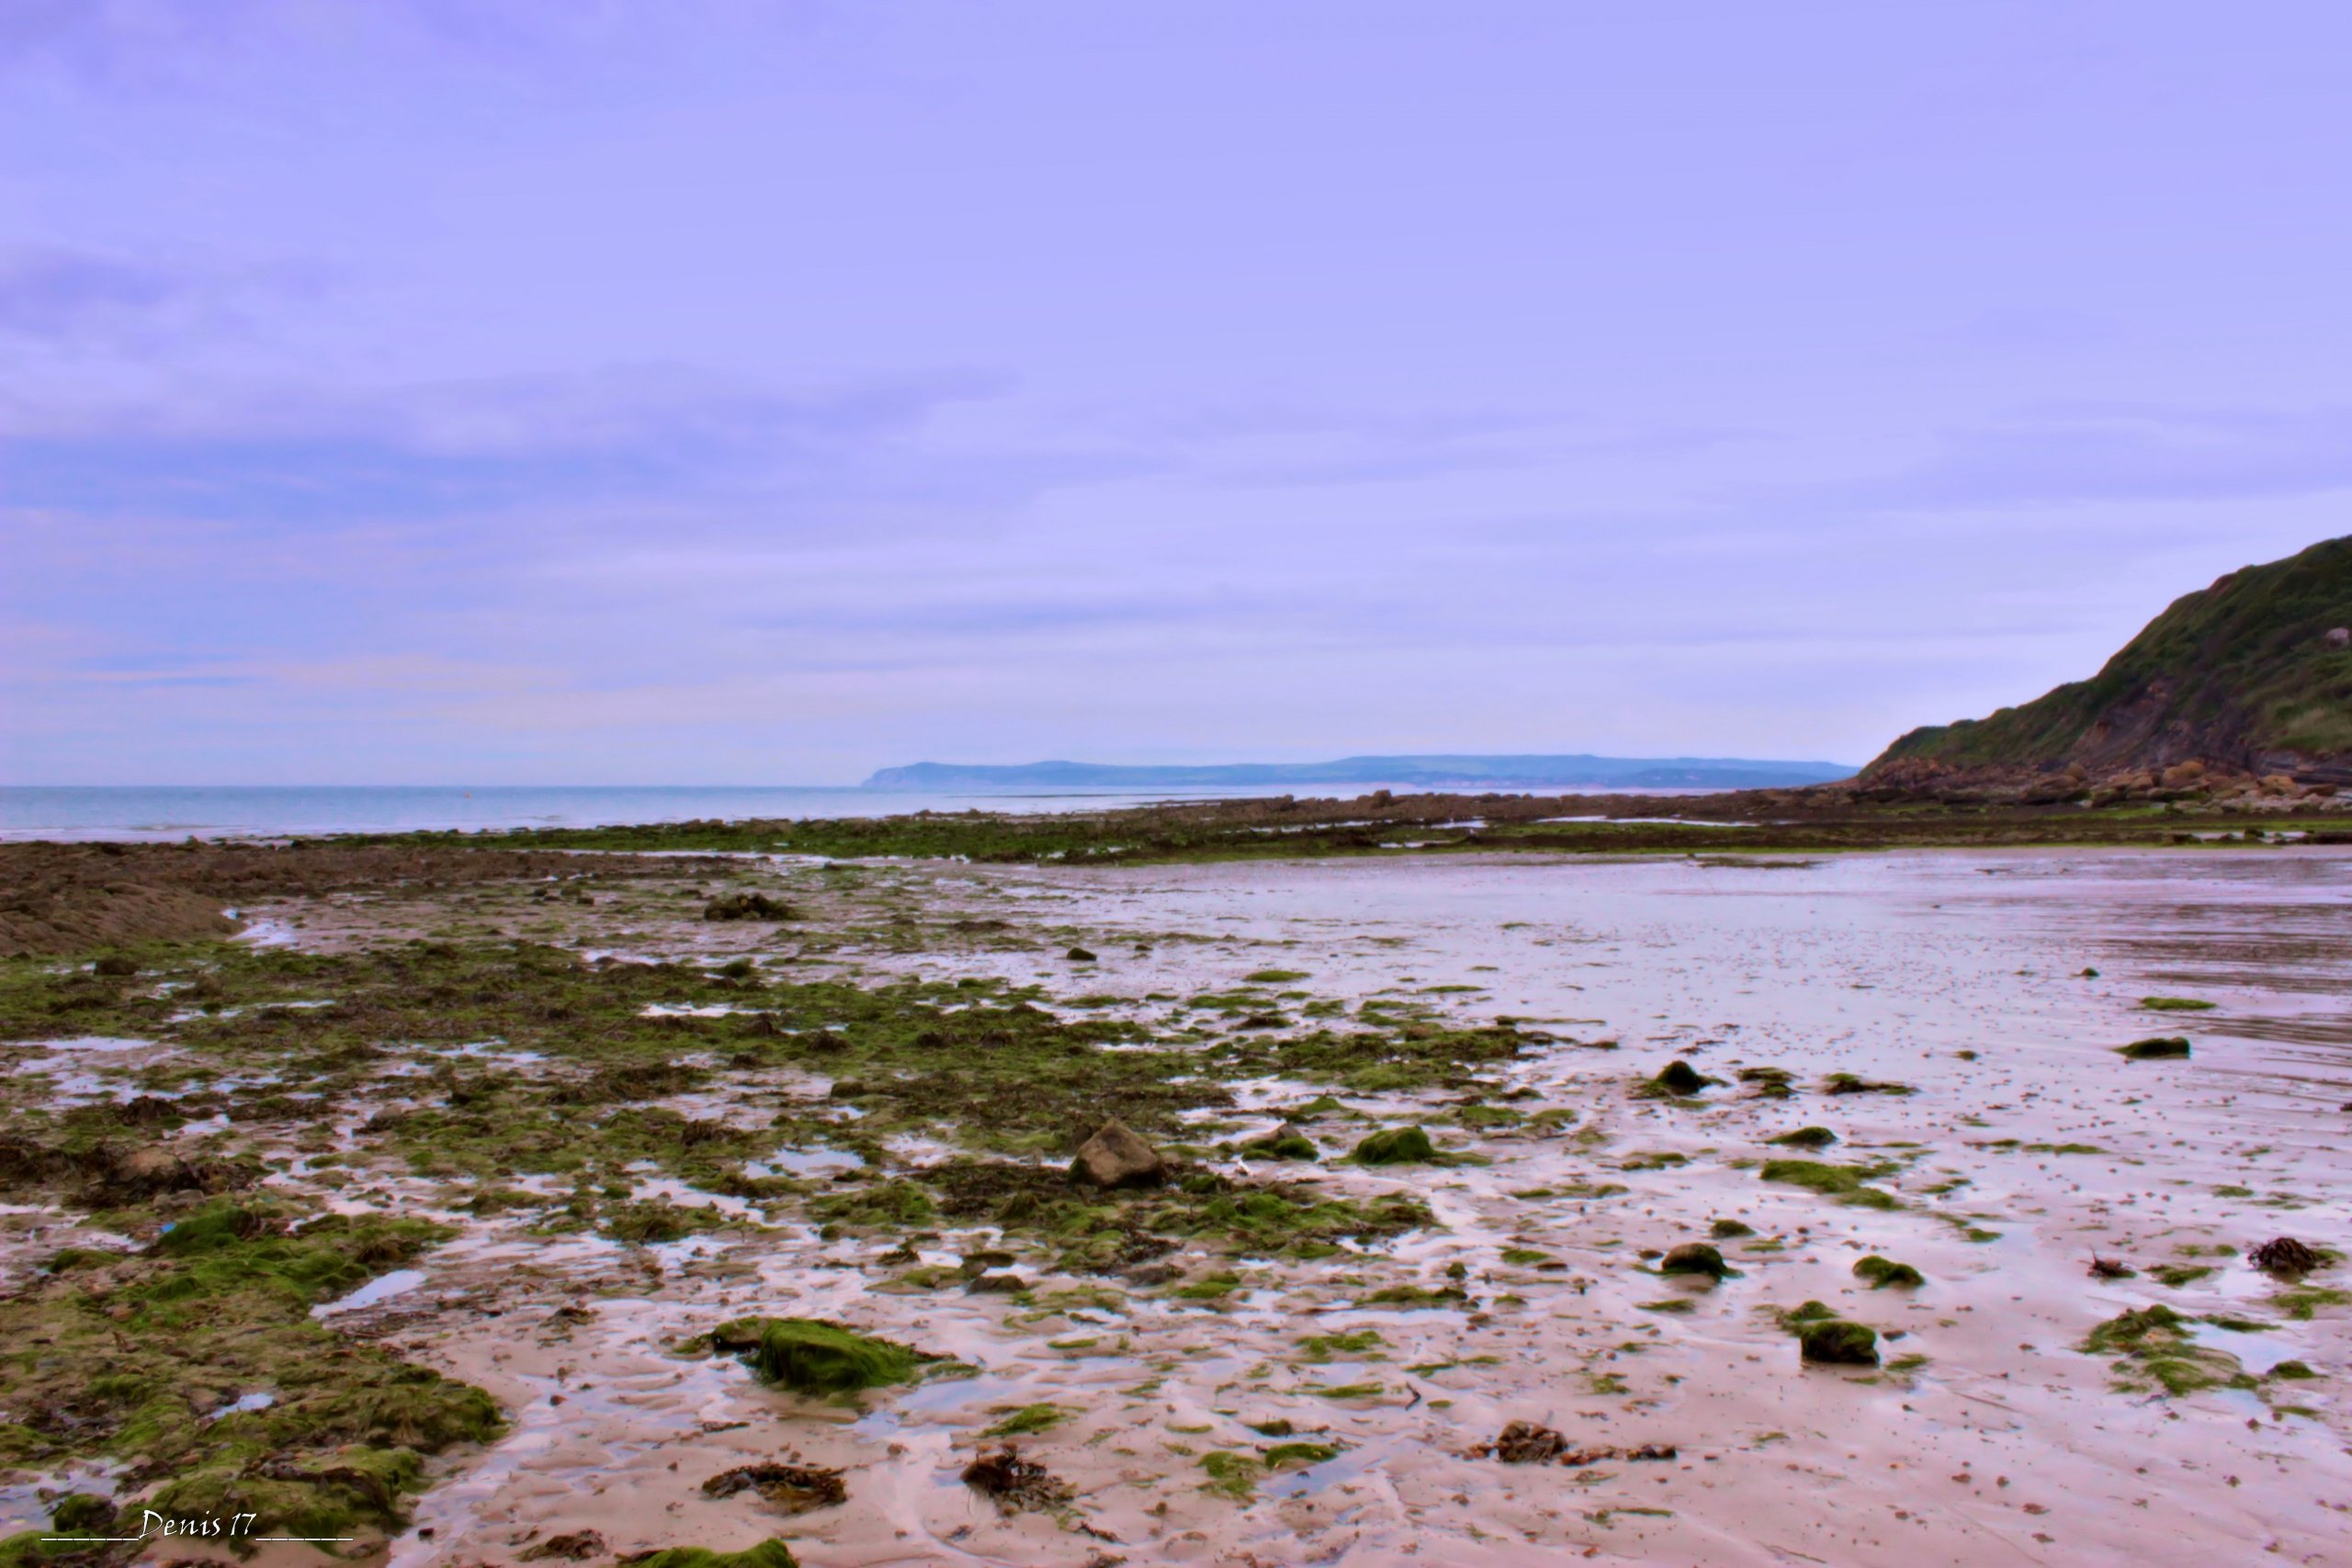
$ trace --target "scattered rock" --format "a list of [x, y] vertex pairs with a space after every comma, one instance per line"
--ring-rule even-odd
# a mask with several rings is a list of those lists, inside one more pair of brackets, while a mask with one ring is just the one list
[[1418, 1126], [1388, 1129], [1371, 1134], [1358, 1143], [1352, 1156], [1357, 1163], [1370, 1165], [1432, 1162], [1438, 1157], [1438, 1153], [1425, 1131]]
[[1728, 1218], [1718, 1218], [1712, 1223], [1711, 1234], [1718, 1239], [1731, 1239], [1755, 1235], [1753, 1227], [1739, 1220]]
[[1017, 1274], [1007, 1271], [982, 1273], [971, 1279], [965, 1289], [971, 1293], [1016, 1294], [1030, 1289], [1029, 1282]]
[[847, 1496], [842, 1470], [791, 1463], [771, 1462], [737, 1467], [712, 1477], [702, 1484], [706, 1496], [723, 1499], [749, 1490], [789, 1516], [845, 1503]]
[[1868, 1280], [1873, 1289], [1894, 1287], [1915, 1288], [1926, 1284], [1925, 1277], [1915, 1267], [1871, 1254], [1857, 1261], [1852, 1270], [1855, 1277]]
[[1909, 1095], [1917, 1091], [1913, 1086], [1891, 1081], [1871, 1080], [1849, 1072], [1838, 1072], [1830, 1075], [1825, 1083], [1825, 1092], [1833, 1096], [1866, 1093]]
[[797, 913], [787, 905], [760, 893], [735, 893], [713, 898], [704, 907], [703, 919], [713, 921], [752, 920], [781, 921], [797, 919]]
[[2134, 1277], [2137, 1271], [2130, 1265], [2119, 1259], [2105, 1259], [2093, 1253], [2088, 1270], [2090, 1277], [2104, 1280], [2110, 1280]]
[[607, 1554], [609, 1549], [604, 1537], [593, 1529], [553, 1536], [521, 1553], [519, 1560], [526, 1562], [556, 1560], [578, 1562]]
[[1115, 1117], [1109, 1120], [1081, 1146], [1070, 1168], [1071, 1179], [1106, 1190], [1158, 1185], [1166, 1179], [1166, 1165], [1153, 1145]]
[[2321, 1267], [2325, 1260], [2319, 1250], [2295, 1238], [2279, 1236], [2261, 1244], [2251, 1250], [2247, 1258], [2255, 1267], [2273, 1275], [2299, 1277]]
[[1475, 1457], [1491, 1457], [1511, 1464], [1556, 1462], [1573, 1468], [1591, 1466], [1612, 1459], [1641, 1461], [1669, 1461], [1678, 1458], [1678, 1447], [1668, 1444], [1645, 1444], [1629, 1450], [1610, 1445], [1580, 1450], [1571, 1448], [1563, 1435], [1552, 1428], [1525, 1421], [1511, 1421], [1498, 1438], [1472, 1451]]
[[1821, 1364], [1878, 1366], [1877, 1333], [1869, 1326], [1834, 1318], [1807, 1321], [1798, 1327], [1802, 1360]]
[[1481, 1454], [1511, 1464], [1550, 1462], [1569, 1451], [1569, 1446], [1563, 1435], [1551, 1427], [1515, 1419], [1509, 1423], [1497, 1438], [1477, 1451]]
[[1659, 1094], [1685, 1097], [1697, 1095], [1715, 1080], [1704, 1077], [1687, 1060], [1677, 1058], [1648, 1081], [1647, 1088]]
[[1305, 1133], [1295, 1125], [1285, 1123], [1274, 1132], [1243, 1145], [1243, 1152], [1269, 1159], [1315, 1161], [1319, 1157], [1319, 1151]]
[[2150, 1037], [2118, 1048], [2118, 1054], [2132, 1061], [2174, 1058], [2186, 1058], [2191, 1055], [2191, 1043], [2186, 1037]]
[[1686, 1243], [1669, 1249], [1658, 1266], [1658, 1272], [1668, 1275], [1696, 1275], [1717, 1280], [1736, 1276], [1736, 1272], [1728, 1266], [1716, 1247], [1707, 1243]]
[[985, 1453], [972, 1461], [962, 1472], [963, 1483], [994, 1500], [1001, 1513], [1008, 1515], [1025, 1509], [1048, 1509], [1069, 1502], [1073, 1495], [1069, 1485], [1053, 1476], [1044, 1466], [1023, 1459], [1010, 1443], [992, 1454]]
[[93, 964], [93, 972], [100, 976], [120, 978], [135, 976], [139, 971], [135, 960], [120, 954], [107, 954], [98, 958]]
[[1069, 962], [1097, 962], [1097, 954], [1082, 946], [1072, 945], [1064, 955]]
[[1807, 1126], [1766, 1140], [1770, 1145], [1807, 1148], [1817, 1148], [1835, 1144], [1838, 1141], [1835, 1133], [1826, 1127]]

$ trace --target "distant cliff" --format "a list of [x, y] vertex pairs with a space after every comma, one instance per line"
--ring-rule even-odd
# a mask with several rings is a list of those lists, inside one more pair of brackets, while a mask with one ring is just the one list
[[2227, 778], [2291, 780], [2302, 785], [2352, 785], [2352, 536], [2326, 540], [2286, 559], [2242, 569], [2174, 602], [2089, 680], [2064, 684], [2031, 702], [1977, 719], [1919, 728], [1905, 734], [1862, 772], [1860, 789], [1895, 793], [2005, 785], [2059, 797], [2074, 793], [2204, 788]]
[[1849, 777], [1852, 767], [1831, 762], [1703, 758], [1630, 759], [1579, 755], [1408, 755], [1354, 757], [1319, 763], [1263, 763], [1191, 766], [1125, 766], [1054, 761], [1004, 767], [924, 762], [878, 771], [864, 784], [870, 789], [956, 793], [1034, 789], [1205, 790], [1295, 786], [1385, 785], [1456, 789], [1603, 788], [1609, 789], [1796, 787]]

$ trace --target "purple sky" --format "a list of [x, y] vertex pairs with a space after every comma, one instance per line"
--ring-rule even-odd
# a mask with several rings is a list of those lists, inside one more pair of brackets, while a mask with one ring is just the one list
[[1978, 713], [2086, 673], [2167, 600], [2230, 569], [2346, 532], [2352, 478], [2352, 9], [2339, 5], [1473, 5], [588, 0], [5, 0], [0, 18], [0, 782], [844, 782], [908, 761], [1302, 759], [1385, 750], [1866, 758], [1909, 725]]

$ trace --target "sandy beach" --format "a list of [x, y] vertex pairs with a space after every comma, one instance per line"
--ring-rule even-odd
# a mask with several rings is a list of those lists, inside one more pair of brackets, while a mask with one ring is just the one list
[[[1171, 1122], [1154, 1141], [1202, 1180], [1427, 1212], [1389, 1234], [1283, 1247], [1212, 1233], [1092, 1268], [1059, 1239], [956, 1200], [976, 1155], [1003, 1179], [1066, 1184], [1063, 1155], [1019, 1154], [953, 1120], [923, 1131], [813, 1061], [735, 1066], [723, 1050], [678, 1056], [709, 1069], [644, 1106], [739, 1136], [779, 1183], [736, 1197], [635, 1161], [630, 1199], [701, 1212], [673, 1238], [548, 1223], [563, 1183], [518, 1172], [489, 1207], [476, 1179], [379, 1148], [370, 1133], [462, 1089], [465, 1070], [561, 1077], [578, 1066], [503, 1044], [379, 1049], [309, 1125], [242, 1111], [236, 1086], [170, 1143], [259, 1156], [268, 1190], [338, 1211], [434, 1219], [449, 1237], [311, 1313], [324, 1328], [487, 1391], [507, 1418], [500, 1436], [440, 1455], [408, 1527], [379, 1548], [402, 1568], [786, 1541], [802, 1563], [1895, 1562], [2334, 1561], [2352, 1506], [2342, 1270], [2274, 1279], [2245, 1256], [2275, 1235], [2334, 1246], [2345, 1235], [2352, 856], [2327, 851], [1917, 852], [1821, 859], [1261, 863], [1112, 871], [702, 860], [571, 906], [525, 884], [288, 899], [241, 912], [268, 953], [357, 954], [416, 936], [478, 942], [524, 936], [596, 960], [817, 983], [1005, 989], [1054, 1017], [1129, 1035], [1091, 1049], [1196, 1053], [1202, 1070], [1162, 1072]], [[771, 1386], [696, 1337], [745, 1315], [829, 1320], [944, 1359], [912, 1382], [820, 1399]], [[9, 1047], [11, 1089], [69, 1102], [151, 1093], [188, 1066], [188, 1043], [60, 1039]], [[1390, 1030], [1508, 1032], [1511, 1045], [1432, 1076], [1284, 1066], [1286, 1043]], [[62, 1245], [124, 1246], [59, 1211], [17, 1203], [0, 1256], [14, 1285]], [[787, 1513], [797, 1494], [707, 1493], [713, 1477], [761, 1463], [837, 1472], [842, 1500]], [[1007, 1444], [1057, 1483], [1043, 1504], [1002, 1506], [962, 1480], [967, 1463]], [[1797, 1335], [1805, 1305], [1876, 1331], [1875, 1365], [1807, 1365]], [[781, 928], [699, 919], [709, 867], [806, 912]], [[1344, 1157], [1371, 1133], [1419, 1126], [1434, 1161], [1366, 1166]], [[881, 1182], [938, 1200], [896, 1226], [834, 1199]], [[1515, 1421], [1560, 1434], [1546, 1461], [1514, 1463], [1484, 1450]], [[676, 1017], [728, 1027], [759, 1007], [679, 996]], [[2127, 1060], [2117, 1046], [2173, 1034], [2194, 1041], [2188, 1059]], [[1724, 1275], [1659, 1272], [1670, 1248], [1714, 1247]], [[1313, 1165], [1245, 1147], [1287, 1125], [1315, 1145]], [[18, 1472], [7, 1529], [38, 1524], [37, 1477]], [[1678, 1060], [1707, 1080], [1687, 1096], [1646, 1087]], [[1873, 1286], [1864, 1258], [1916, 1270]]]

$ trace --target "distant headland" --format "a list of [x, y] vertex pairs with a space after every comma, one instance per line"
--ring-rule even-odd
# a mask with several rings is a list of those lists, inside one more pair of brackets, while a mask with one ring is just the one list
[[1419, 754], [1357, 756], [1322, 762], [1200, 765], [1120, 765], [1053, 761], [1014, 765], [967, 765], [928, 761], [878, 771], [862, 787], [877, 790], [949, 792], [1021, 788], [1208, 789], [1376, 784], [1453, 789], [1598, 788], [1617, 790], [1788, 788], [1838, 781], [1855, 773], [1854, 766], [1832, 762], [1711, 758], [1631, 759], [1578, 754], [1503, 755]]

